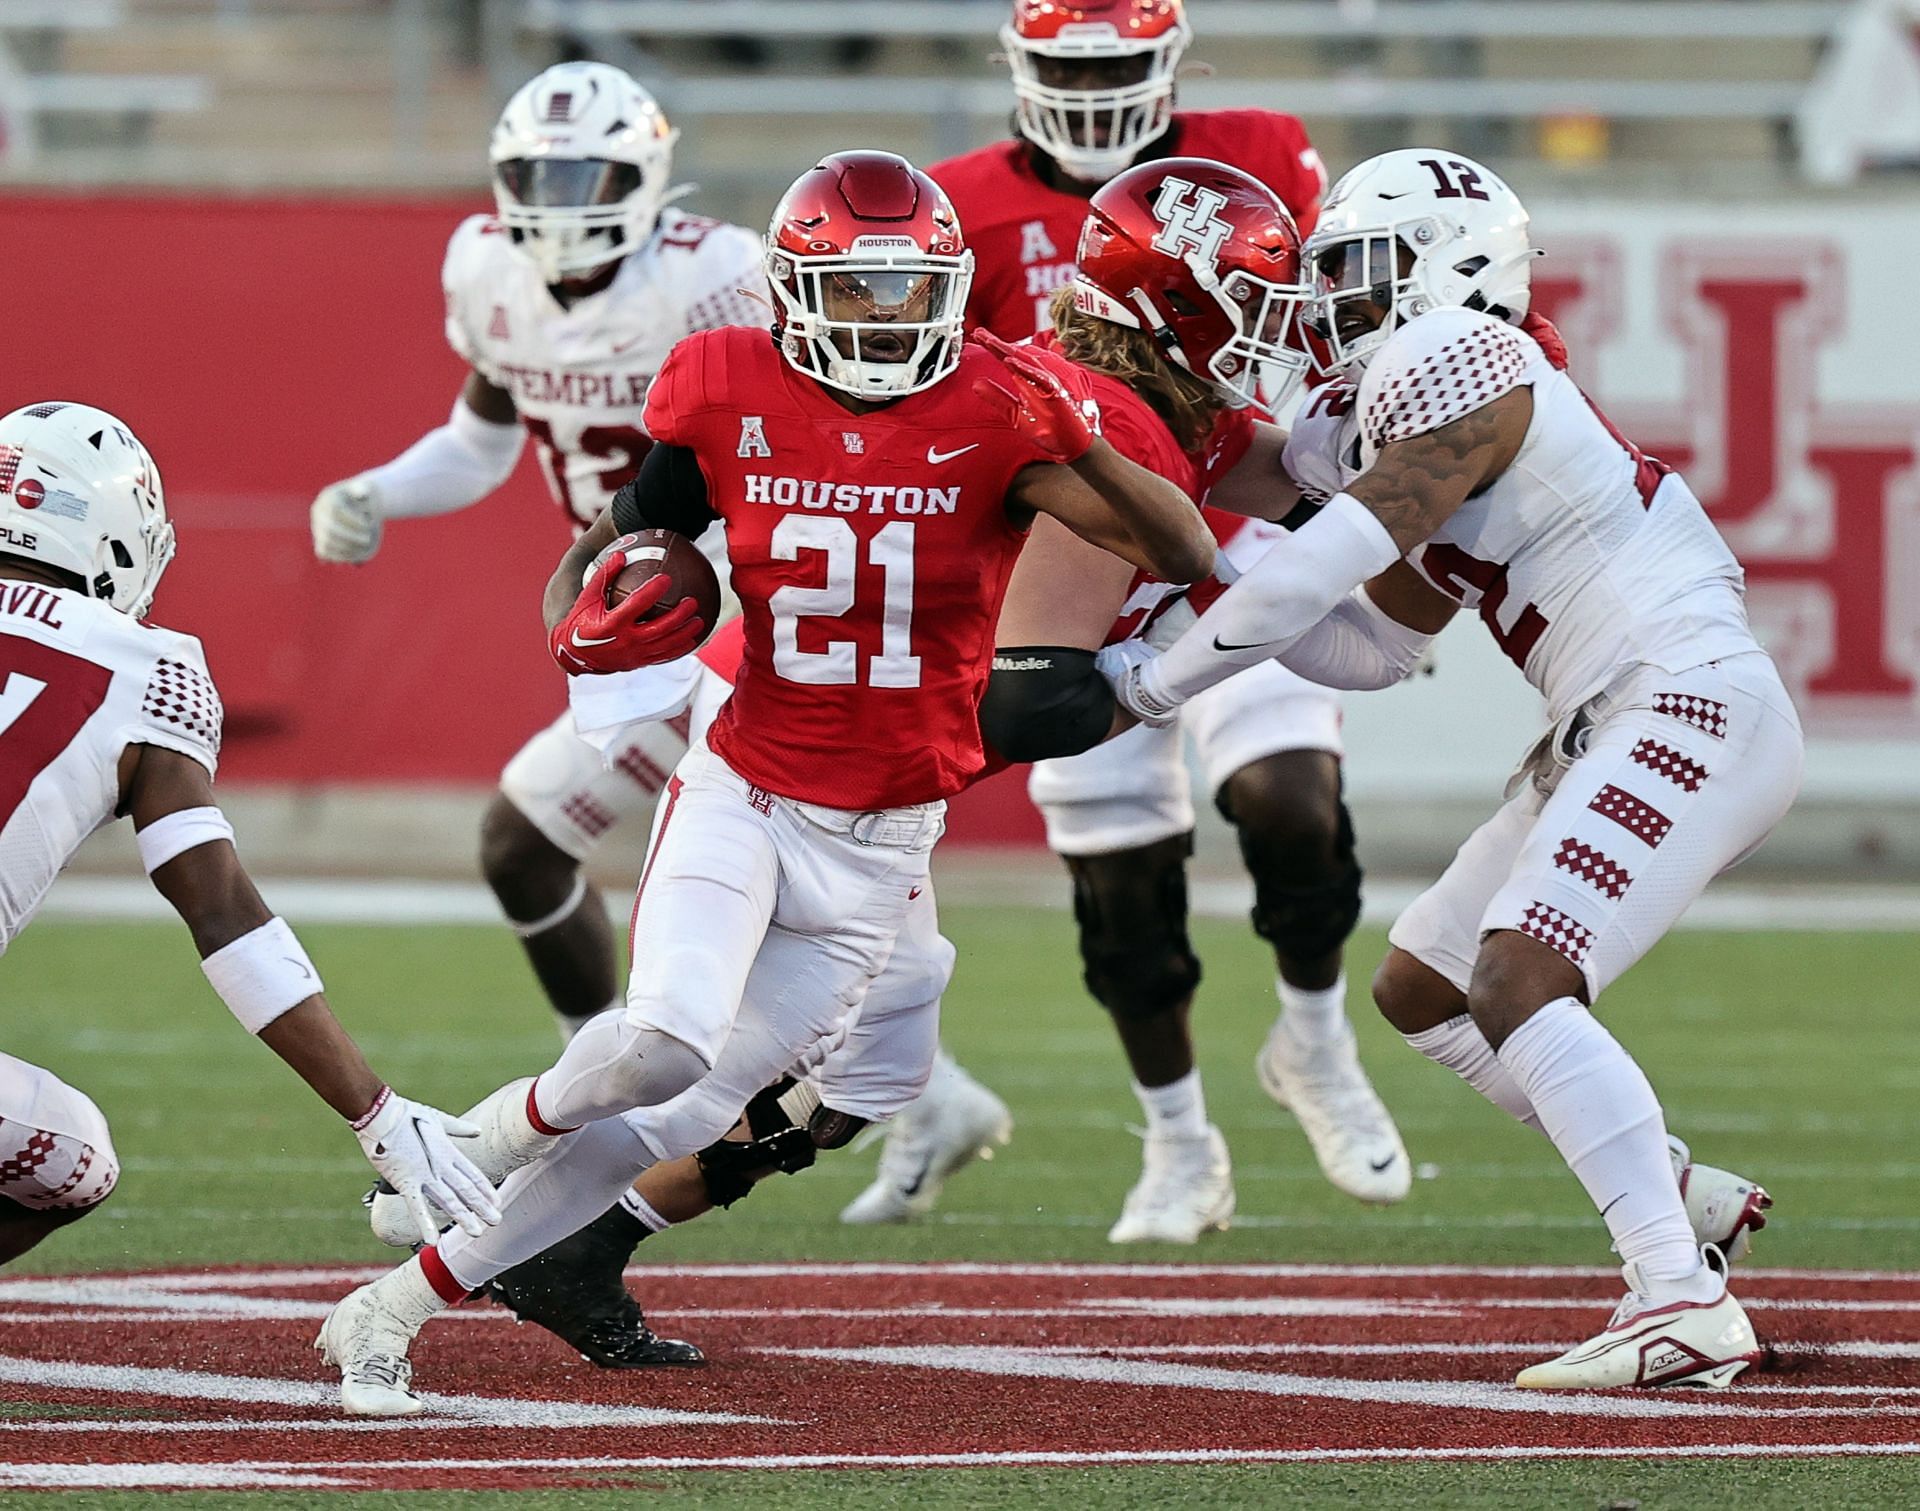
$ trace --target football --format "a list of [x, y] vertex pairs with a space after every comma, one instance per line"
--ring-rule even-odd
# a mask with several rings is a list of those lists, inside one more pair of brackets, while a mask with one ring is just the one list
[[642, 618], [650, 619], [668, 611], [684, 598], [692, 598], [703, 624], [702, 642], [714, 631], [720, 614], [721, 589], [714, 567], [691, 541], [676, 532], [665, 530], [638, 531], [615, 543], [627, 552], [628, 562], [607, 587], [607, 607], [612, 608], [657, 575], [666, 574], [672, 585], [659, 603]]

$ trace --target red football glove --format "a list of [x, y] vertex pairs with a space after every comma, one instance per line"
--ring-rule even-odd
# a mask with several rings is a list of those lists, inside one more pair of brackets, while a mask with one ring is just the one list
[[705, 629], [696, 605], [689, 597], [653, 619], [645, 617], [672, 588], [672, 580], [663, 573], [650, 579], [612, 608], [607, 607], [607, 592], [628, 561], [617, 545], [606, 551], [571, 609], [550, 633], [550, 652], [568, 675], [595, 675], [631, 670], [678, 659], [696, 650]]
[[983, 328], [975, 330], [970, 339], [999, 360], [1009, 376], [1007, 384], [983, 377], [972, 385], [975, 393], [1002, 409], [1009, 425], [1054, 461], [1068, 464], [1081, 458], [1096, 437], [1092, 421], [1056, 374], [1029, 349], [1013, 346]]
[[1555, 326], [1544, 315], [1530, 311], [1523, 319], [1519, 328], [1540, 346], [1553, 367], [1562, 372], [1568, 369], [1570, 358], [1566, 344]]

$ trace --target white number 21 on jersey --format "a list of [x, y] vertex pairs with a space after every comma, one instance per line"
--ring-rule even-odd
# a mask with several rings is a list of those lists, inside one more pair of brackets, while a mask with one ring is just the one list
[[[850, 523], [840, 518], [802, 515], [783, 518], [771, 536], [771, 556], [776, 560], [797, 561], [802, 551], [820, 551], [826, 558], [825, 582], [819, 587], [783, 586], [771, 595], [775, 672], [790, 682], [817, 685], [848, 685], [860, 682], [857, 645], [851, 640], [829, 641], [824, 651], [802, 651], [797, 644], [800, 618], [839, 618], [853, 609], [859, 541]], [[881, 528], [868, 544], [867, 562], [883, 571], [882, 652], [870, 659], [865, 683], [871, 687], [897, 689], [920, 687], [921, 659], [910, 653], [914, 568], [914, 524], [896, 519]]]

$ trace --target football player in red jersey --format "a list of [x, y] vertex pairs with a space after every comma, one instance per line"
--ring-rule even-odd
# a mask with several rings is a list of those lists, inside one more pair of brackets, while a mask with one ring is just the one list
[[972, 261], [947, 198], [926, 175], [891, 153], [837, 153], [800, 177], [775, 212], [766, 265], [778, 312], [774, 331], [703, 331], [677, 346], [649, 391], [644, 423], [655, 442], [637, 479], [561, 562], [545, 599], [555, 656], [574, 674], [632, 669], [685, 653], [698, 634], [689, 605], [643, 620], [656, 595], [637, 593], [609, 610], [605, 590], [627, 561], [616, 536], [649, 527], [695, 536], [722, 519], [745, 626], [744, 660], [732, 696], [671, 780], [636, 896], [628, 1006], [590, 1021], [546, 1073], [502, 1088], [475, 1109], [482, 1165], [494, 1179], [532, 1165], [502, 1192], [502, 1242], [478, 1249], [451, 1236], [346, 1299], [329, 1314], [318, 1344], [343, 1373], [342, 1406], [354, 1415], [417, 1415], [406, 1348], [432, 1314], [603, 1213], [650, 1158], [691, 1154], [707, 1140], [646, 1152], [620, 1114], [663, 1104], [712, 1075], [765, 1085], [841, 1030], [887, 959], [911, 901], [924, 889], [946, 802], [986, 765], [976, 711], [991, 668], [996, 617], [1027, 528], [1042, 513], [1141, 568], [1181, 583], [1206, 577], [1214, 541], [1184, 492], [1100, 441], [1070, 365], [1043, 355], [961, 342]]
[[[1264, 110], [1176, 111], [1174, 74], [1191, 37], [1180, 0], [1018, 0], [1000, 38], [1013, 70], [1016, 137], [936, 165], [928, 171], [952, 196], [980, 263], [968, 318], [1011, 341], [1052, 327], [1052, 296], [1070, 281], [1090, 198], [1130, 165], [1200, 158], [1231, 164], [1270, 188], [1306, 235], [1326, 186], [1324, 168], [1297, 118]], [[1219, 808], [1234, 826], [1259, 897], [1254, 927], [1275, 948], [1282, 1018], [1258, 1062], [1263, 1085], [1298, 1118], [1329, 1181], [1362, 1201], [1396, 1202], [1410, 1190], [1411, 1170], [1393, 1122], [1359, 1066], [1346, 1013], [1342, 947], [1358, 916], [1360, 878], [1341, 789], [1339, 696], [1272, 665], [1185, 724]], [[1148, 1124], [1145, 1177], [1128, 1198], [1129, 1213], [1111, 1232], [1116, 1242], [1155, 1238], [1190, 1241], [1231, 1208], [1230, 1173], [1216, 1133], [1210, 1130], [1184, 1027], [1200, 969], [1186, 941], [1180, 886], [1196, 820], [1179, 738], [1167, 735], [1150, 755], [1126, 745], [1033, 767], [1029, 791], [1046, 818], [1049, 843], [1072, 871], [1088, 988], [1117, 1021]], [[1004, 1103], [943, 1056], [927, 1095], [891, 1124], [876, 1179], [842, 1213], [851, 1222], [901, 1221], [932, 1208], [943, 1177], [1011, 1130]], [[1185, 201], [1149, 233], [1173, 247], [1187, 234], [1205, 241], [1211, 213], [1200, 199]], [[1272, 542], [1274, 532], [1216, 513], [1221, 546], [1243, 564]]]

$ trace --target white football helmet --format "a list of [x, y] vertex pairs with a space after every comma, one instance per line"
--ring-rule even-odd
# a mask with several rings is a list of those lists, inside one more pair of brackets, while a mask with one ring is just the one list
[[[1331, 370], [1354, 371], [1362, 367], [1402, 322], [1439, 307], [1464, 307], [1487, 312], [1517, 324], [1529, 309], [1531, 263], [1541, 253], [1530, 243], [1528, 214], [1513, 191], [1494, 173], [1469, 159], [1437, 149], [1409, 148], [1378, 155], [1351, 170], [1333, 186], [1304, 250], [1316, 291], [1309, 305], [1308, 327], [1325, 342]], [[1376, 327], [1347, 316], [1343, 333], [1343, 307], [1358, 300], [1388, 311]]]
[[[1182, 0], [1015, 0], [1012, 18], [1000, 32], [1018, 102], [1015, 120], [1018, 131], [1074, 178], [1102, 184], [1131, 165], [1142, 149], [1167, 131], [1174, 103], [1175, 73], [1191, 38]], [[1047, 62], [1068, 64], [1121, 59], [1137, 59], [1139, 80], [1104, 88], [1067, 88], [1045, 81]]]
[[81, 580], [87, 593], [138, 620], [146, 616], [159, 580], [175, 551], [174, 529], [166, 514], [160, 474], [145, 447], [120, 420], [105, 411], [77, 403], [45, 402], [18, 409], [0, 419], [0, 552], [70, 572]]
[[549, 283], [592, 272], [640, 248], [652, 234], [662, 207], [682, 192], [669, 190], [673, 146], [678, 136], [651, 95], [624, 71], [600, 62], [570, 62], [553, 66], [526, 84], [510, 99], [493, 131], [489, 152], [498, 217], [518, 250], [529, 258]]

